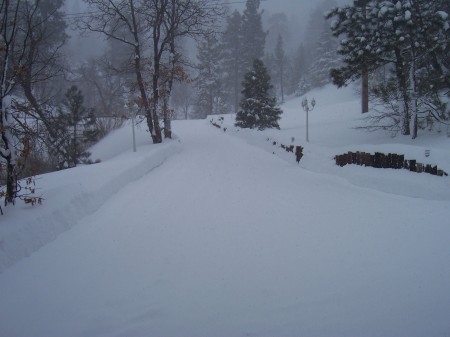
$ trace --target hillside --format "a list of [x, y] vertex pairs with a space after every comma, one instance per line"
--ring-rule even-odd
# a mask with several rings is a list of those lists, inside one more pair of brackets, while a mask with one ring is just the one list
[[[175, 121], [173, 127], [177, 137], [160, 145], [152, 145], [144, 127], [138, 128], [138, 152], [132, 153], [130, 125], [117, 130], [92, 149], [92, 157], [102, 159], [101, 163], [44, 175], [36, 179], [45, 204], [32, 208], [21, 204], [6, 209], [6, 215], [0, 218], [0, 336], [58, 337], [63, 336], [356, 336], [442, 336], [449, 333], [448, 313], [450, 309], [449, 225], [450, 178], [402, 170], [380, 169], [351, 165], [340, 167], [334, 164], [333, 156], [349, 151], [397, 153], [426, 164], [433, 164], [450, 173], [449, 139], [445, 131], [425, 134], [414, 141], [406, 137], [393, 137], [381, 131], [368, 133], [354, 128], [362, 124], [358, 100], [350, 87], [342, 91], [329, 86], [308, 94], [316, 99], [317, 105], [310, 115], [310, 143], [305, 142], [305, 113], [301, 109], [301, 98], [293, 98], [282, 106], [284, 112], [280, 130], [252, 131], [233, 128], [233, 115], [215, 116], [201, 121]], [[304, 155], [299, 164], [279, 144], [302, 145]], [[221, 130], [211, 125], [210, 120], [221, 125]], [[431, 156], [425, 157], [425, 149], [431, 150]]]

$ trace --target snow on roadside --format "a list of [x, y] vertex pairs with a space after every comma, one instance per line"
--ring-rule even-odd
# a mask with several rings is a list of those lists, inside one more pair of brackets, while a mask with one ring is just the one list
[[[402, 170], [368, 168], [354, 165], [342, 167], [335, 165], [334, 156], [351, 151], [376, 152], [404, 154], [406, 159], [414, 159], [421, 163], [435, 165], [450, 174], [449, 138], [443, 130], [432, 132], [420, 132], [418, 138], [413, 140], [408, 136], [391, 137], [389, 133], [381, 130], [370, 132], [357, 128], [365, 125], [364, 116], [360, 112], [360, 102], [352, 87], [337, 89], [331, 85], [315, 90], [302, 97], [293, 98], [282, 105], [283, 113], [280, 123], [280, 130], [270, 129], [262, 131], [234, 128], [234, 115], [211, 116], [207, 117], [226, 128], [226, 134], [238, 137], [255, 146], [261, 147], [271, 153], [291, 162], [295, 162], [295, 157], [281, 148], [280, 144], [302, 146], [304, 155], [299, 165], [302, 169], [321, 174], [337, 176], [357, 186], [387, 193], [431, 200], [450, 200], [450, 178], [433, 176], [425, 173], [420, 174]], [[305, 141], [306, 127], [306, 116], [300, 105], [304, 96], [310, 100], [314, 97], [317, 103], [315, 109], [309, 113], [309, 143]], [[425, 149], [430, 150], [430, 157], [425, 156]], [[278, 145], [273, 145], [274, 140]]]
[[[450, 231], [446, 201], [423, 200], [377, 192], [353, 186], [342, 179], [301, 169], [241, 140], [209, 126], [205, 121], [180, 121], [173, 125], [183, 143], [183, 151], [169, 159], [162, 167], [120, 190], [95, 213], [82, 219], [79, 224], [42, 249], [0, 275], [0, 336], [70, 337], [227, 336], [360, 336], [383, 337], [406, 336], [443, 336], [449, 329], [450, 294], [447, 289], [450, 280], [448, 239]], [[148, 193], [151, 185], [158, 193]], [[376, 172], [368, 170], [366, 174], [370, 177]]]
[[[386, 152], [405, 154], [406, 158], [436, 165], [450, 173], [449, 138], [443, 133], [420, 134], [418, 139], [413, 141], [408, 137], [391, 138], [384, 132], [363, 132], [354, 128], [362, 124], [358, 99], [351, 88], [338, 90], [330, 85], [307, 94], [308, 99], [315, 97], [317, 105], [310, 115], [310, 143], [305, 143], [305, 112], [301, 110], [301, 97], [289, 100], [283, 106], [284, 113], [280, 125], [282, 130], [266, 130], [262, 132], [234, 128], [234, 115], [223, 115], [223, 126], [227, 127], [226, 135], [233, 135], [293, 163], [295, 159], [278, 146], [272, 146], [272, 141], [304, 146], [304, 156], [299, 164], [301, 168], [321, 175], [325, 178], [338, 177], [356, 186], [393, 194], [429, 200], [450, 200], [450, 179], [400, 170], [368, 168], [350, 165], [342, 168], [335, 165], [333, 156], [349, 151]], [[137, 153], [132, 153], [132, 132], [129, 124], [115, 131], [91, 149], [92, 160], [101, 159], [103, 163], [53, 173], [37, 177], [37, 185], [45, 199], [44, 205], [32, 208], [19, 203], [14, 207], [8, 207], [4, 216], [0, 216], [0, 272], [54, 239], [61, 233], [69, 229], [85, 216], [94, 212], [111, 196], [130, 182], [137, 179], [164, 162], [167, 157], [181, 150], [181, 145], [175, 141], [156, 146], [150, 144], [149, 134], [145, 129], [145, 123], [141, 123], [136, 129]], [[431, 149], [430, 158], [424, 155], [425, 149]]]
[[[109, 198], [131, 182], [137, 180], [155, 168], [163, 164], [166, 159], [172, 155], [181, 151], [181, 144], [177, 141], [169, 141], [157, 146], [153, 146], [148, 133], [141, 129], [137, 134], [139, 148], [135, 154], [131, 150], [131, 130], [128, 125], [123, 128], [115, 131], [91, 150], [93, 154], [92, 158], [110, 159], [108, 161], [61, 171], [36, 177], [37, 186], [44, 199], [43, 205], [34, 207], [25, 205], [19, 201], [16, 206], [6, 208], [5, 215], [0, 216], [0, 272], [57, 238], [58, 235], [76, 225], [79, 220], [99, 209]], [[121, 154], [115, 158], [113, 154]]]
[[[92, 147], [89, 151], [91, 154], [90, 158], [93, 160], [100, 159], [101, 161], [105, 161], [115, 157], [122, 153], [129, 152], [132, 147], [133, 142], [132, 139], [132, 132], [131, 121], [127, 121], [121, 128], [112, 131], [103, 139]], [[150, 138], [145, 121], [144, 120], [137, 122], [135, 129], [135, 134], [136, 144], [138, 147], [149, 143], [149, 138]]]

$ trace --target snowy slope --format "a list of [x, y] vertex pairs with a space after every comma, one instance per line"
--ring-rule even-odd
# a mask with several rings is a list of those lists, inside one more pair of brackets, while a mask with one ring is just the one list
[[[0, 216], [0, 272], [14, 263], [55, 239], [59, 234], [69, 229], [84, 217], [98, 210], [111, 196], [120, 191], [123, 187], [159, 166], [169, 157], [181, 150], [178, 141], [169, 142], [159, 146], [151, 145], [148, 135], [144, 129], [138, 128], [137, 137], [137, 144], [141, 145], [140, 152], [132, 154], [131, 128], [125, 127], [116, 131], [109, 137], [95, 146], [92, 150], [92, 157], [96, 159], [110, 159], [98, 164], [80, 167], [44, 175], [37, 177], [36, 182], [39, 194], [43, 196], [44, 201], [42, 206], [31, 208], [18, 202], [18, 206], [5, 208], [5, 215]], [[113, 153], [121, 155], [114, 158]]]
[[[180, 121], [173, 124], [179, 139], [159, 146], [140, 145], [136, 154], [117, 147], [117, 157], [107, 144], [124, 144], [129, 129], [118, 131], [93, 151], [104, 163], [47, 175], [39, 179], [46, 200], [44, 207], [7, 209], [8, 216], [0, 219], [0, 228], [8, 228], [12, 236], [11, 220], [17, 227], [42, 215], [42, 229], [58, 209], [75, 207], [78, 212], [60, 212], [71, 219], [71, 225], [58, 230], [59, 237], [0, 273], [0, 336], [272, 336], [444, 336], [449, 333], [450, 291], [448, 206], [450, 198], [449, 179], [404, 171], [334, 166], [332, 156], [348, 149], [398, 151], [422, 161], [435, 160], [443, 169], [450, 171], [448, 139], [445, 135], [433, 135], [414, 143], [405, 138], [390, 138], [381, 133], [362, 133], [351, 128], [358, 123], [358, 102], [351, 93], [326, 88], [314, 93], [318, 104], [311, 117], [311, 143], [304, 143], [304, 115], [299, 110], [299, 99], [286, 102], [282, 130], [259, 132], [233, 129], [230, 115], [225, 117], [226, 132], [213, 128], [208, 121]], [[268, 144], [267, 137], [289, 143], [292, 138], [306, 149], [300, 167], [280, 149]], [[421, 158], [425, 144], [432, 144], [432, 156]], [[98, 201], [89, 211], [83, 193]], [[47, 228], [60, 226], [55, 219]]]
[[[314, 97], [317, 103], [315, 109], [309, 113], [309, 134], [310, 142], [306, 143], [306, 113], [302, 110], [301, 103], [303, 97], [292, 99], [283, 105], [284, 114], [280, 124], [281, 130], [267, 130], [263, 131], [241, 130], [234, 128], [234, 115], [224, 115], [223, 123], [216, 117], [211, 118], [227, 128], [227, 133], [240, 138], [253, 145], [264, 148], [268, 151], [288, 160], [294, 163], [294, 157], [280, 148], [279, 143], [288, 145], [292, 144], [304, 146], [304, 155], [299, 167], [313, 172], [329, 174], [340, 177], [355, 185], [390, 193], [426, 199], [450, 200], [450, 183], [448, 179], [444, 179], [424, 174], [413, 173], [402, 170], [382, 170], [349, 165], [343, 168], [336, 166], [333, 159], [335, 155], [351, 151], [378, 152], [404, 154], [406, 159], [414, 159], [421, 163], [437, 165], [450, 174], [450, 139], [447, 135], [448, 130], [444, 127], [432, 133], [420, 134], [416, 140], [411, 140], [410, 136], [401, 136], [393, 137], [384, 131], [368, 132], [357, 128], [365, 125], [364, 116], [360, 112], [360, 103], [352, 87], [337, 90], [330, 85], [320, 89], [315, 90], [306, 96], [310, 100]], [[425, 149], [431, 149], [431, 157], [425, 157]], [[272, 141], [277, 141], [278, 146], [272, 146]]]

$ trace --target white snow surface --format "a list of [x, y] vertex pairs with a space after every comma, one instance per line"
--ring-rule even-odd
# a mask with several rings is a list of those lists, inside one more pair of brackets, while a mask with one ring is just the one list
[[[450, 173], [450, 140], [444, 131], [419, 135], [415, 141], [401, 136], [393, 138], [383, 132], [367, 133], [353, 128], [362, 124], [358, 99], [350, 88], [339, 90], [328, 86], [308, 94], [308, 98], [315, 97], [317, 105], [309, 115], [309, 143], [305, 142], [305, 113], [301, 108], [302, 97], [289, 100], [282, 107], [284, 111], [279, 130], [238, 130], [233, 125], [233, 115], [210, 117], [227, 128], [226, 132], [210, 125], [208, 121], [175, 121], [172, 126], [178, 138], [153, 146], [144, 128], [138, 129], [138, 152], [131, 152], [131, 130], [129, 125], [113, 133], [92, 149], [93, 159], [102, 158], [102, 163], [39, 176], [36, 181], [45, 199], [43, 206], [31, 207], [20, 204], [4, 209], [5, 214], [0, 219], [0, 336], [4, 337], [247, 336], [428, 336], [450, 335], [450, 247], [450, 179], [400, 170], [367, 168], [349, 165], [342, 168], [335, 165], [333, 157], [346, 151], [393, 152], [421, 162], [435, 164]], [[271, 142], [290, 144], [304, 145], [304, 156], [298, 166], [292, 156]], [[425, 149], [431, 149], [431, 157], [425, 157]]]

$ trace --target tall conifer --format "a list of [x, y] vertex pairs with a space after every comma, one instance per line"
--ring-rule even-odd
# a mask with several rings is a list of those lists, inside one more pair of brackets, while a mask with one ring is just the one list
[[243, 68], [245, 72], [251, 70], [254, 59], [262, 59], [264, 53], [266, 34], [263, 30], [262, 23], [262, 12], [259, 12], [260, 0], [247, 0], [245, 9], [242, 18], [242, 46]]
[[281, 118], [282, 110], [276, 106], [276, 98], [271, 95], [272, 86], [270, 82], [270, 77], [264, 64], [261, 60], [255, 58], [253, 65], [253, 69], [246, 74], [243, 83], [243, 97], [240, 104], [241, 110], [237, 113], [235, 125], [244, 128], [258, 128], [259, 131], [267, 128], [275, 128], [279, 129], [278, 120]]

